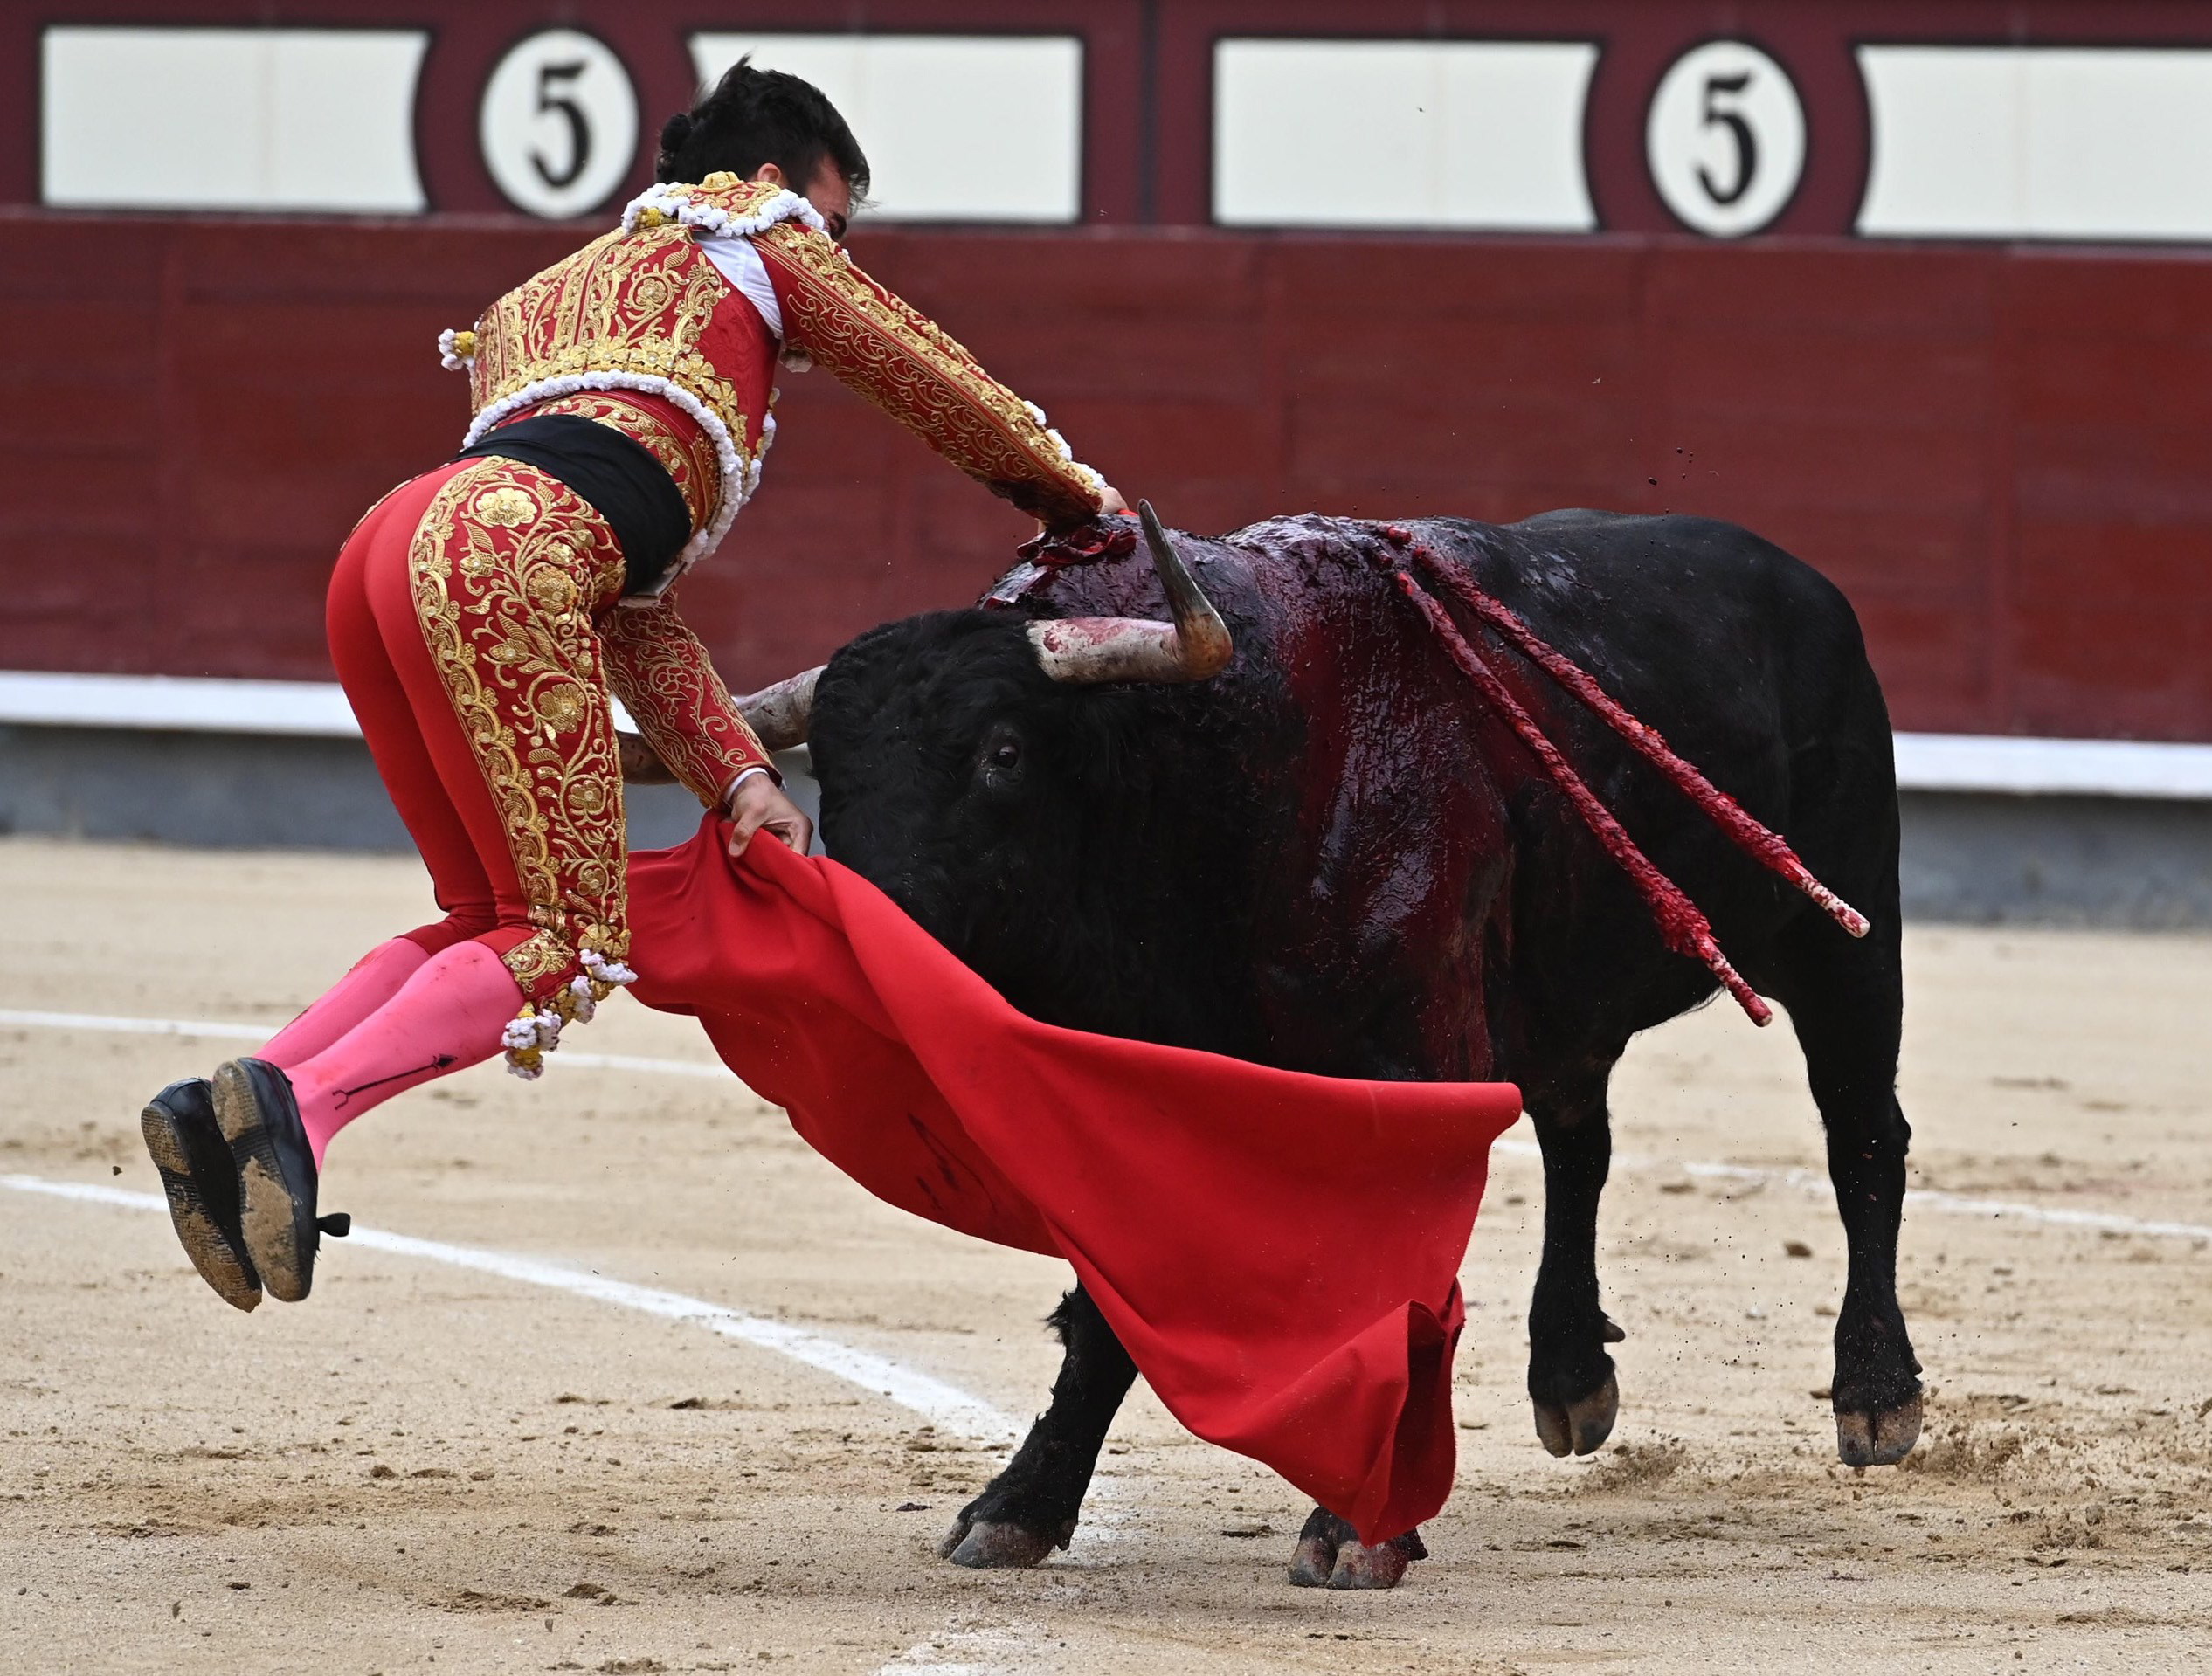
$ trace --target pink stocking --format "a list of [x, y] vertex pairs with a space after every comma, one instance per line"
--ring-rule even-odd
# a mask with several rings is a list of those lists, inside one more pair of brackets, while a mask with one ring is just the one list
[[407, 937], [396, 937], [370, 951], [328, 990], [270, 1040], [255, 1056], [288, 1071], [325, 1050], [393, 997], [411, 976], [431, 958], [422, 945]]
[[318, 1168], [332, 1136], [349, 1121], [398, 1093], [490, 1058], [501, 1050], [504, 1028], [520, 1010], [522, 993], [500, 956], [480, 941], [461, 941], [426, 961], [385, 1004], [328, 1047], [304, 1062], [287, 1068]]

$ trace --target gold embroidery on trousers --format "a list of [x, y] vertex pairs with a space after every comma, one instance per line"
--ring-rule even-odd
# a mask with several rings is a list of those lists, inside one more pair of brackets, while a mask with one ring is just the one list
[[619, 759], [593, 612], [619, 593], [624, 574], [619, 547], [603, 522], [573, 492], [530, 467], [502, 459], [482, 459], [466, 466], [441, 486], [421, 517], [410, 552], [410, 583], [418, 621], [500, 820], [535, 934], [504, 957], [517, 983], [536, 999], [590, 947], [619, 960], [628, 951], [623, 872], [626, 852]]

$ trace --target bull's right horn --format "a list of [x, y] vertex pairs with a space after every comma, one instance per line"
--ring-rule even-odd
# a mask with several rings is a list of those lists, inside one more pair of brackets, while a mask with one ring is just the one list
[[825, 666], [818, 666], [735, 701], [739, 711], [769, 752], [787, 750], [805, 743], [809, 735], [812, 708], [816, 686]]
[[1149, 501], [1139, 500], [1138, 512], [1156, 572], [1166, 595], [1173, 622], [1116, 617], [1075, 617], [1034, 621], [1027, 628], [1040, 668], [1054, 680], [1079, 684], [1113, 682], [1182, 684], [1208, 679], [1227, 666], [1234, 652], [1228, 628], [1168, 540]]

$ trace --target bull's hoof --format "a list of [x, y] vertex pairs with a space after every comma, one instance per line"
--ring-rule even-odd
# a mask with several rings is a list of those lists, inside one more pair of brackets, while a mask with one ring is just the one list
[[1386, 1590], [1397, 1587], [1413, 1561], [1428, 1556], [1416, 1532], [1408, 1534], [1378, 1545], [1349, 1544], [1341, 1548], [1327, 1586], [1333, 1590]]
[[1374, 1546], [1359, 1543], [1349, 1523], [1317, 1507], [1302, 1531], [1289, 1573], [1293, 1586], [1353, 1590], [1393, 1589], [1403, 1578], [1410, 1562], [1429, 1557], [1417, 1529]]
[[1533, 1405], [1537, 1432], [1546, 1451], [1554, 1457], [1590, 1454], [1608, 1438], [1617, 1417], [1620, 1399], [1616, 1376], [1609, 1373], [1601, 1387], [1563, 1408], [1538, 1400]]
[[1075, 1524], [1071, 1520], [1058, 1534], [1037, 1531], [1008, 1522], [961, 1520], [937, 1545], [939, 1556], [967, 1569], [1028, 1569], [1042, 1563], [1056, 1547], [1066, 1548], [1072, 1539]]
[[1306, 1588], [1326, 1587], [1338, 1552], [1336, 1544], [1324, 1542], [1317, 1539], [1303, 1539], [1296, 1546], [1289, 1571], [1289, 1579], [1293, 1586]]
[[1856, 1468], [1897, 1464], [1909, 1453], [1920, 1435], [1923, 1418], [1923, 1398], [1918, 1392], [1906, 1401], [1886, 1410], [1836, 1413], [1838, 1455], [1844, 1465]]

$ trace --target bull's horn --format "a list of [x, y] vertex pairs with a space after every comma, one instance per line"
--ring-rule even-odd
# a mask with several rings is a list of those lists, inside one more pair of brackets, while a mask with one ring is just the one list
[[1040, 668], [1054, 680], [1079, 684], [1113, 682], [1172, 684], [1200, 681], [1218, 674], [1232, 660], [1234, 644], [1227, 625], [1170, 543], [1149, 501], [1139, 500], [1138, 512], [1155, 569], [1168, 599], [1173, 622], [1119, 617], [1075, 617], [1033, 622], [1027, 628]]
[[794, 748], [808, 741], [815, 687], [825, 666], [818, 666], [735, 701], [738, 710], [760, 739], [764, 748], [772, 752]]

